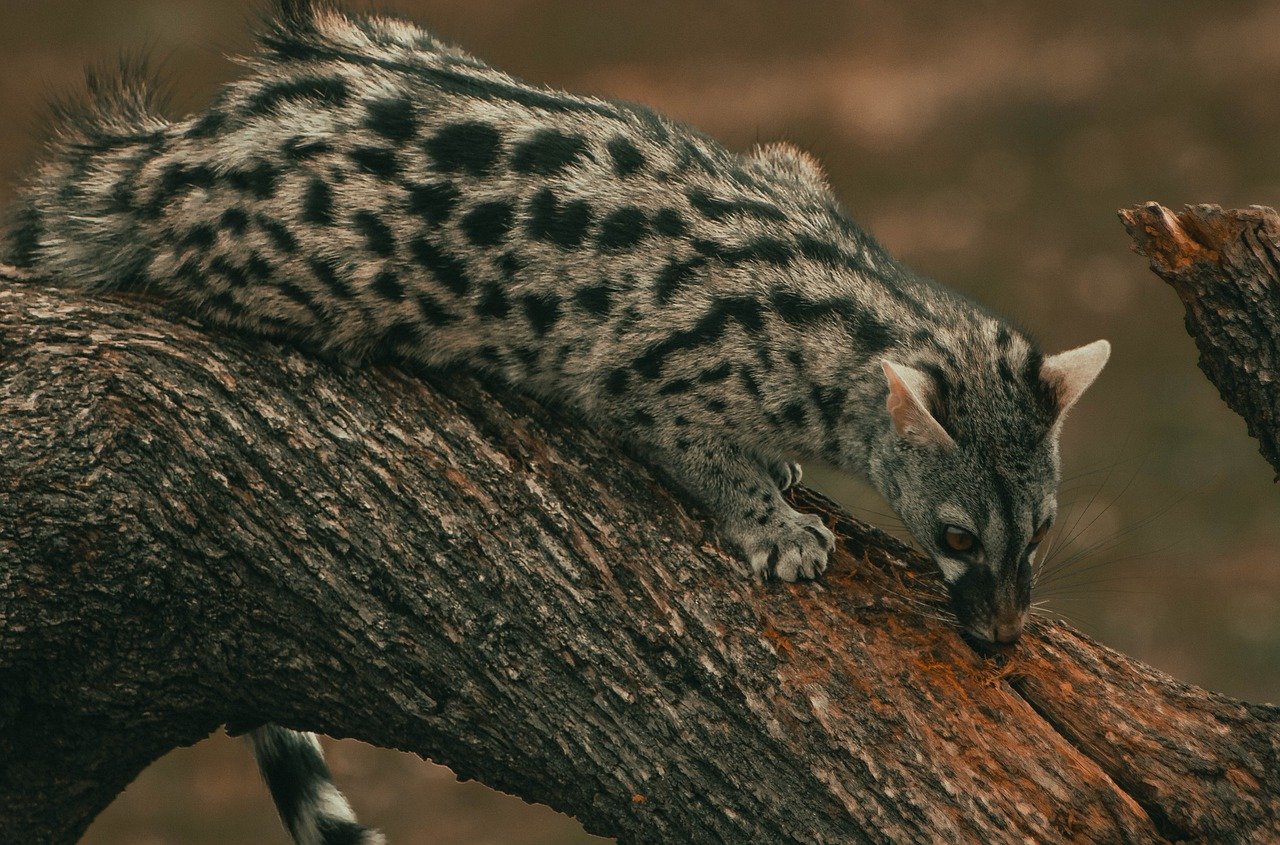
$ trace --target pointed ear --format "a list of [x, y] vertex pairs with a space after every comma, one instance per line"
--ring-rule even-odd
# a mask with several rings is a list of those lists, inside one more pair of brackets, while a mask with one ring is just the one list
[[927, 398], [934, 388], [928, 375], [914, 368], [883, 359], [881, 363], [888, 385], [886, 407], [896, 432], [899, 436], [921, 445], [931, 444], [951, 448], [955, 446], [954, 441], [928, 409]]
[[1067, 412], [1099, 375], [1110, 354], [1110, 343], [1104, 339], [1045, 358], [1042, 363], [1040, 374], [1043, 381], [1053, 392], [1057, 408], [1056, 417], [1053, 427], [1054, 433], [1060, 428]]

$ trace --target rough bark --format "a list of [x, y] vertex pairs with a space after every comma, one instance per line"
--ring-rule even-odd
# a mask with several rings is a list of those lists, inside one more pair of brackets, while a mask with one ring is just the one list
[[213, 335], [140, 299], [99, 298], [0, 281], [0, 841], [71, 842], [145, 765], [171, 748], [195, 742], [224, 723], [274, 722], [416, 752], [490, 785], [575, 815], [589, 830], [634, 843], [1263, 841], [1280, 837], [1280, 708], [1244, 703], [1179, 683], [1056, 623], [1039, 620], [1013, 652], [977, 654], [942, 618], [939, 584], [924, 560], [812, 492], [798, 491], [797, 506], [823, 514], [842, 540], [832, 569], [820, 583], [759, 585], [647, 471], [557, 412], [460, 375], [409, 375], [389, 366], [348, 371], [269, 344]]
[[1215, 205], [1190, 205], [1177, 214], [1154, 202], [1118, 212], [1138, 251], [1150, 259], [1152, 269], [1176, 291], [1186, 310], [1186, 327], [1200, 350], [1199, 365], [1218, 390], [1223, 401], [1246, 420], [1249, 433], [1259, 441], [1262, 454], [1280, 475], [1280, 218], [1273, 209], [1261, 206], [1226, 211]]

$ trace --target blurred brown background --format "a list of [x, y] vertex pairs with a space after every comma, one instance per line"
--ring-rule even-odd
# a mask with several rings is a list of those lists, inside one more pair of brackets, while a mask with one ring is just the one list
[[[944, 280], [1031, 327], [1052, 351], [1107, 336], [1114, 344], [1113, 362], [1066, 427], [1063, 526], [1087, 554], [1050, 604], [1095, 637], [1190, 682], [1256, 701], [1280, 701], [1280, 494], [1241, 421], [1228, 412], [1197, 368], [1176, 299], [1131, 252], [1114, 210], [1140, 201], [1280, 204], [1280, 5], [1272, 3], [970, 3], [735, 0], [604, 2], [597, 0], [382, 0], [380, 6], [413, 17], [519, 77], [570, 90], [645, 102], [708, 131], [734, 149], [786, 137], [821, 157], [849, 211], [918, 271]], [[177, 113], [201, 108], [235, 69], [222, 54], [248, 50], [246, 20], [260, 4], [249, 0], [0, 0], [1, 205], [11, 194], [10, 180], [38, 154], [34, 134], [47, 97], [75, 89], [83, 65], [144, 47], [162, 61]], [[336, 773], [364, 819], [385, 829], [393, 843], [568, 843], [593, 841], [571, 820], [468, 783], [415, 758], [345, 742], [330, 745]], [[156, 762], [95, 824], [85, 841], [97, 843], [285, 842], [246, 750], [221, 735]], [[856, 507], [883, 509], [857, 483], [813, 470], [814, 481]]]

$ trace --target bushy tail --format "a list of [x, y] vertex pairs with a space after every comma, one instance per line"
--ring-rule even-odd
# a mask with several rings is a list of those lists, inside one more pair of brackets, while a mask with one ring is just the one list
[[116, 69], [89, 71], [83, 95], [53, 104], [48, 150], [39, 167], [20, 188], [9, 217], [3, 252], [4, 261], [66, 283], [94, 287], [123, 287], [140, 274], [149, 258], [148, 239], [139, 234], [140, 211], [135, 204], [135, 179], [142, 166], [162, 150], [171, 124], [161, 116], [160, 100], [143, 59], [124, 58]]
[[314, 734], [298, 732], [267, 724], [248, 733], [260, 769], [272, 795], [282, 820], [297, 845], [386, 845], [383, 835], [359, 825], [350, 806], [333, 783], [320, 746]]

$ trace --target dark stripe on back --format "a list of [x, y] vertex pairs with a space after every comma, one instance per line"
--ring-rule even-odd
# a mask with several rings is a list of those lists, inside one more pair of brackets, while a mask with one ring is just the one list
[[778, 288], [773, 291], [770, 302], [774, 309], [783, 320], [794, 325], [805, 327], [829, 320], [837, 319], [845, 322], [855, 334], [859, 342], [859, 351], [869, 356], [893, 346], [896, 340], [893, 330], [876, 316], [853, 300], [845, 297], [834, 297], [818, 300], [810, 299], [790, 290]]
[[260, 115], [270, 113], [280, 104], [310, 99], [320, 101], [332, 107], [342, 107], [346, 103], [348, 96], [348, 89], [346, 81], [340, 77], [304, 77], [266, 85], [246, 101], [242, 110], [251, 115]]
[[508, 101], [531, 108], [560, 112], [585, 112], [621, 120], [625, 116], [619, 109], [605, 104], [559, 96], [532, 88], [480, 77], [458, 70], [389, 59], [298, 41], [287, 37], [270, 34], [262, 39], [264, 47], [281, 59], [305, 61], [341, 61], [364, 67], [374, 67], [424, 78], [442, 91], [478, 99]]
[[654, 344], [633, 361], [632, 367], [647, 379], [655, 379], [660, 376], [663, 365], [667, 357], [680, 351], [693, 349], [715, 342], [721, 338], [731, 322], [737, 322], [748, 334], [760, 331], [763, 324], [760, 304], [750, 297], [727, 297], [714, 301], [704, 316], [691, 328], [673, 333], [664, 340]]
[[771, 222], [784, 222], [787, 216], [777, 207], [761, 201], [742, 199], [727, 200], [713, 196], [702, 188], [693, 188], [686, 193], [693, 208], [712, 221], [723, 221], [734, 215], [750, 216]]

